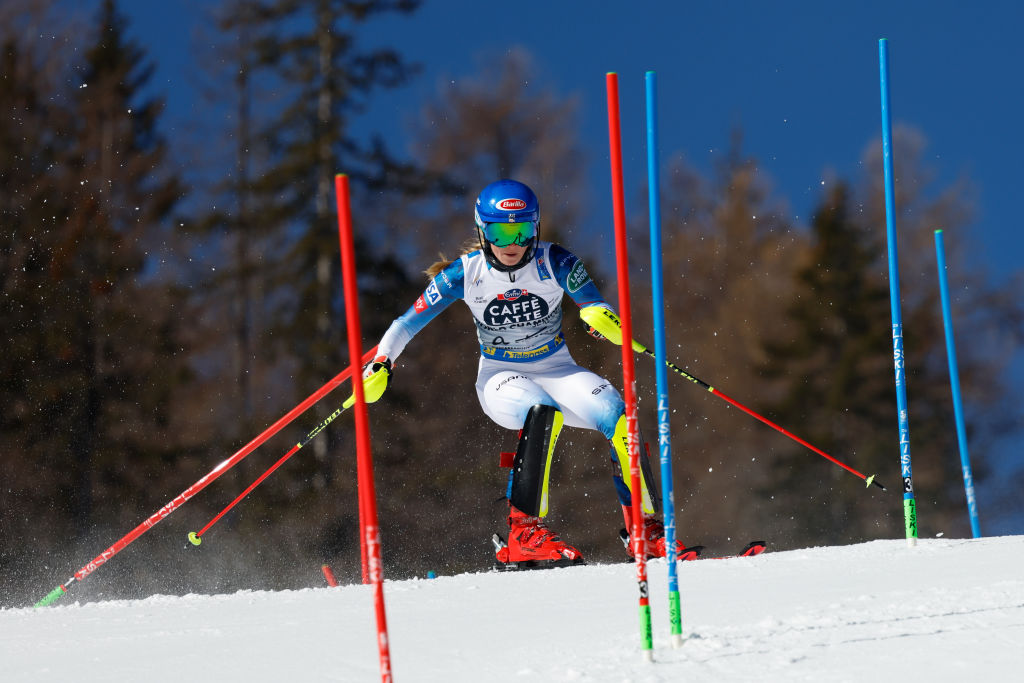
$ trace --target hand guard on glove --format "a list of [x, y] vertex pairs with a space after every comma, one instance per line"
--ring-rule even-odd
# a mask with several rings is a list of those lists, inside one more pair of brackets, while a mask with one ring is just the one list
[[[622, 345], [622, 332], [620, 319], [613, 311], [603, 306], [594, 305], [582, 308], [580, 314], [584, 324], [595, 329], [599, 334], [613, 343]], [[634, 339], [631, 344], [634, 351], [643, 352], [646, 348]]]
[[[364, 388], [364, 395], [366, 403], [375, 403], [390, 385], [392, 376], [392, 361], [386, 356], [382, 355], [375, 358], [364, 366], [362, 377]], [[354, 393], [345, 403], [343, 407], [348, 409], [355, 401]]]
[[376, 402], [390, 385], [392, 377], [392, 362], [387, 356], [381, 355], [366, 365], [363, 372], [364, 390], [367, 403]]

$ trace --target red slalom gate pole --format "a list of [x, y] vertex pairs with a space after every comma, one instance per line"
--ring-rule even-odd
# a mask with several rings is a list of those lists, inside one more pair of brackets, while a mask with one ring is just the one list
[[[355, 414], [358, 488], [361, 494], [362, 525], [361, 537], [365, 543], [368, 571], [373, 590], [376, 616], [379, 663], [382, 683], [390, 683], [392, 678], [383, 589], [383, 575], [368, 415], [364, 389], [359, 372], [362, 366], [353, 363], [351, 370], [354, 378]], [[361, 339], [354, 243], [350, 206], [348, 176], [339, 173], [335, 178], [339, 227], [339, 234], [349, 350], [352, 359], [361, 357]]]
[[[229, 458], [222, 462], [207, 474], [172, 500], [78, 571], [63, 584], [54, 589], [33, 606], [40, 607], [52, 604], [66, 593], [69, 585], [76, 581], [80, 582], [154, 526], [230, 469], [313, 405], [336, 388], [352, 374], [353, 370], [350, 366], [329, 381]], [[376, 351], [376, 346], [362, 358], [363, 363], [368, 362]]]
[[332, 570], [329, 565], [323, 563], [321, 569], [326, 581], [330, 587], [337, 587], [338, 583], [334, 575]]
[[[642, 522], [642, 488], [639, 461], [638, 413], [635, 386], [635, 367], [631, 346], [622, 344], [622, 355], [624, 396], [630, 468], [633, 553], [639, 590], [639, 613], [642, 654], [645, 661], [653, 661], [653, 637], [645, 552], [644, 526]], [[624, 339], [632, 339], [630, 298], [622, 165], [618, 86], [617, 73], [609, 72], [606, 77], [609, 137], [619, 302], [619, 313]]]

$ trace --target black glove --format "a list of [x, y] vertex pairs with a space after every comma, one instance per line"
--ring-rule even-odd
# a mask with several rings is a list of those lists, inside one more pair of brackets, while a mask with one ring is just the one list
[[596, 339], [600, 340], [604, 340], [607, 338], [603, 335], [596, 329], [585, 321], [582, 321], [584, 326], [586, 329], [588, 334]]

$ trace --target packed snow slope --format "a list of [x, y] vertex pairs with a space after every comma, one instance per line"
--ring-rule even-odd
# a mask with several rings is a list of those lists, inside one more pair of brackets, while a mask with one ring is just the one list
[[[764, 554], [758, 557], [688, 562], [679, 565], [686, 641], [679, 650], [670, 647], [666, 591], [667, 567], [663, 560], [649, 564], [655, 640], [654, 663], [643, 662], [639, 646], [637, 588], [630, 563], [514, 573], [484, 573], [384, 583], [394, 680], [399, 682], [562, 681], [901, 681], [1020, 680], [1024, 659], [1024, 535], [971, 540], [923, 540], [912, 549], [904, 539]], [[245, 591], [230, 595], [155, 596], [144, 600], [74, 604], [72, 592], [53, 608], [0, 610], [0, 678], [4, 681], [380, 681], [370, 587], [352, 585], [279, 592]]]

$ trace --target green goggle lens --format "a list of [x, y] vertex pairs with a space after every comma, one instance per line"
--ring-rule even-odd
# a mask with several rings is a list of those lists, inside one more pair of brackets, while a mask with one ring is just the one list
[[530, 221], [526, 222], [502, 223], [484, 223], [483, 234], [486, 240], [498, 247], [503, 247], [512, 245], [525, 246], [536, 236], [537, 226], [535, 222]]

